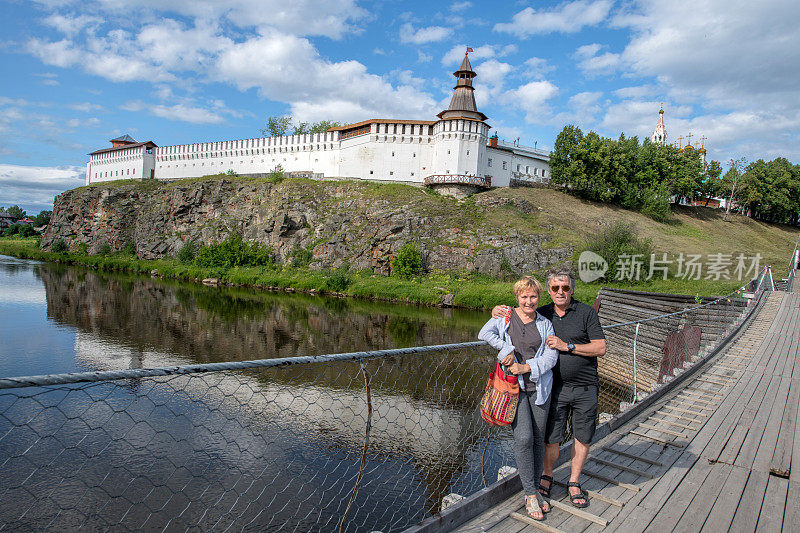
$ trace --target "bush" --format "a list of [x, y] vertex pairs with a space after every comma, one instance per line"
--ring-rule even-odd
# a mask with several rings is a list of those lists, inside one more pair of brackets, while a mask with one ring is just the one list
[[66, 253], [67, 251], [67, 246], [64, 240], [60, 238], [54, 242], [51, 248], [51, 251], [55, 253]]
[[77, 246], [77, 253], [81, 254], [82, 255], [88, 255], [88, 247], [87, 243], [83, 242], [79, 242]]
[[270, 171], [268, 175], [268, 179], [275, 183], [280, 183], [285, 177], [285, 172], [281, 165], [279, 164]]
[[121, 254], [131, 256], [136, 256], [136, 246], [134, 242], [132, 241], [128, 241], [125, 246], [124, 246], [120, 252]]
[[406, 242], [401, 248], [391, 262], [392, 269], [392, 273], [403, 278], [409, 278], [418, 275], [422, 273], [422, 259], [420, 251], [414, 243]]
[[288, 257], [290, 261], [291, 266], [298, 268], [303, 268], [307, 267], [311, 262], [313, 258], [312, 251], [307, 249], [301, 248], [296, 248], [289, 252]]
[[108, 243], [104, 243], [100, 248], [98, 254], [104, 256], [110, 255], [111, 251], [111, 247]]
[[201, 247], [198, 251], [194, 261], [199, 266], [209, 268], [227, 268], [245, 266], [262, 266], [270, 268], [276, 267], [272, 249], [256, 243], [244, 243], [240, 235], [231, 235], [223, 242]]
[[332, 292], [343, 292], [352, 284], [353, 280], [346, 268], [340, 268], [333, 272], [325, 281], [322, 288], [327, 291]]
[[607, 281], [616, 279], [618, 270], [618, 259], [624, 255], [630, 256], [639, 255], [642, 262], [640, 280], [645, 278], [649, 268], [650, 256], [652, 252], [652, 242], [648, 239], [640, 239], [631, 227], [622, 222], [618, 221], [607, 227], [594, 237], [588, 240], [583, 249], [593, 252], [603, 257], [608, 262], [608, 269], [604, 277]]
[[669, 192], [664, 184], [659, 185], [645, 190], [643, 195], [642, 202], [641, 213], [659, 222], [665, 222], [669, 220], [671, 216]]
[[4, 231], [3, 235], [8, 236], [18, 235], [21, 237], [28, 237], [36, 235], [38, 233], [28, 224], [21, 224], [17, 223], [10, 226]]
[[182, 246], [178, 252], [177, 257], [178, 260], [183, 263], [191, 263], [195, 259], [197, 251], [194, 241], [189, 240]]

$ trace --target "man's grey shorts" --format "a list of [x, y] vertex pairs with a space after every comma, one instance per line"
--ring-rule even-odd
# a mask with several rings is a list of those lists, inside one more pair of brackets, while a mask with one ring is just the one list
[[550, 444], [563, 442], [569, 413], [572, 412], [572, 434], [580, 442], [587, 445], [591, 443], [595, 430], [595, 423], [597, 415], [598, 393], [598, 386], [576, 386], [564, 385], [552, 390], [551, 403], [546, 432], [546, 442]]

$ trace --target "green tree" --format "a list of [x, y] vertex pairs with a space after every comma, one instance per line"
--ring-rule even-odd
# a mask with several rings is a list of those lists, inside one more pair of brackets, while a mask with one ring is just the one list
[[[21, 208], [17, 205], [13, 205], [5, 210], [8, 214], [18, 220], [26, 216], [26, 211]], [[0, 211], [4, 209], [1, 206]]]
[[48, 210], [42, 210], [34, 219], [34, 225], [38, 227], [49, 224], [52, 215], [52, 211]]
[[736, 189], [738, 181], [742, 174], [742, 170], [746, 163], [746, 159], [743, 157], [735, 159], [731, 158], [729, 162], [729, 169], [723, 178], [723, 188], [728, 192], [729, 192], [725, 215], [723, 216], [723, 220], [726, 220], [730, 211], [731, 205], [736, 197]]
[[269, 136], [274, 137], [286, 135], [290, 128], [292, 123], [292, 118], [289, 114], [284, 116], [271, 116], [267, 117], [266, 127], [260, 130], [263, 136]]

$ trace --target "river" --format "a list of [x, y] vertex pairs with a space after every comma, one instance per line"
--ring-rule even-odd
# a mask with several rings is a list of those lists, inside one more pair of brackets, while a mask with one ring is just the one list
[[[483, 348], [372, 360], [363, 367], [358, 363], [315, 364], [257, 371], [220, 372], [77, 385], [0, 390], [0, 523], [12, 529], [238, 529], [266, 531], [334, 531], [345, 514], [344, 531], [398, 531], [432, 513], [447, 492], [468, 494], [496, 480], [499, 466], [512, 463], [506, 428], [487, 430], [476, 409], [493, 355]], [[272, 358], [472, 341], [486, 318], [485, 313], [185, 284], [0, 257], [0, 377]], [[364, 372], [369, 376], [372, 410], [366, 453], [362, 458], [368, 421]], [[347, 510], [355, 485], [359, 488]]]

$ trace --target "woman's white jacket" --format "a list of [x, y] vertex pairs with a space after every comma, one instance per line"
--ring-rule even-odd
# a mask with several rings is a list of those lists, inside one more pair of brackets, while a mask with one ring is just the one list
[[[547, 337], [554, 334], [552, 323], [537, 312], [536, 326], [542, 340], [541, 344], [534, 357], [525, 361], [531, 368], [529, 380], [536, 383], [537, 394], [535, 404], [540, 405], [546, 403], [550, 396], [553, 384], [552, 368], [556, 365], [559, 355], [558, 351], [547, 346], [546, 341]], [[509, 334], [509, 321], [504, 317], [490, 319], [479, 332], [478, 338], [487, 342], [494, 348], [498, 350], [498, 361], [502, 361], [506, 356], [515, 350]], [[521, 389], [525, 389], [523, 375], [518, 375], [518, 379]]]

